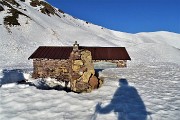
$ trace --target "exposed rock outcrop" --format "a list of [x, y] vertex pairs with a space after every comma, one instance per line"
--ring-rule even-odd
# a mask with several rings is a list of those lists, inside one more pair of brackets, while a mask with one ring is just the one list
[[4, 9], [0, 4], [0, 12], [3, 11], [4, 11]]
[[[2, 11], [7, 11], [7, 14], [5, 14], [4, 19], [4, 25], [8, 31], [9, 32], [11, 32], [10, 27], [13, 26], [21, 26], [22, 23], [20, 22], [19, 17], [21, 15], [26, 17], [32, 20], [30, 16], [29, 18], [29, 14], [25, 14], [27, 13], [27, 11], [26, 7], [25, 7], [20, 4], [19, 5], [20, 1], [25, 2], [25, 0], [15, 1], [17, 0], [0, 0], [0, 12]], [[59, 14], [64, 14], [64, 12], [62, 10], [58, 9], [55, 8], [46, 2], [45, 1], [35, 0], [31, 0], [29, 1], [31, 6], [34, 7], [39, 7], [35, 10], [37, 10], [42, 13], [49, 16], [53, 16], [51, 15], [57, 16], [61, 18], [61, 15]], [[5, 9], [6, 7], [6, 10]]]
[[43, 6], [40, 10], [43, 14], [47, 14], [48, 16], [52, 15], [56, 15], [60, 17], [58, 14], [58, 11], [62, 13], [65, 13], [63, 11], [59, 9], [57, 10], [49, 4], [47, 2], [36, 0], [32, 0], [30, 3], [30, 5], [34, 7]]

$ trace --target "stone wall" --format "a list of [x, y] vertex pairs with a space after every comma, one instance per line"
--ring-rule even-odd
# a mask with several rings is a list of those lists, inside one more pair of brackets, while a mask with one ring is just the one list
[[[33, 62], [34, 70], [33, 74], [33, 78], [44, 78], [48, 77], [55, 78], [58, 80], [66, 81], [70, 81], [70, 79], [69, 70], [72, 66], [73, 70], [77, 71], [78, 70], [80, 66], [75, 65], [78, 64], [83, 64], [82, 61], [83, 60], [77, 60], [81, 58], [78, 58], [77, 55], [81, 54], [75, 53], [77, 54], [76, 57], [77, 58], [73, 58], [75, 61], [73, 66], [70, 65], [72, 61], [70, 60], [63, 60], [55, 59], [57, 60], [49, 59], [34, 59]], [[91, 62], [99, 62], [101, 61], [115, 63], [117, 64], [117, 67], [126, 67], [127, 65], [127, 61], [125, 60], [94, 60]], [[79, 71], [82, 72], [83, 72], [83, 70], [81, 70], [85, 68], [83, 68]], [[89, 60], [92, 60], [92, 58], [89, 58]], [[94, 67], [91, 68], [94, 69]], [[76, 75], [77, 77], [79, 76], [77, 75]], [[89, 64], [88, 66], [90, 66]]]
[[77, 92], [90, 92], [94, 89], [96, 89], [102, 85], [103, 81], [99, 79], [95, 76], [95, 72], [93, 63], [92, 59], [91, 52], [87, 50], [77, 50], [72, 52], [70, 56], [71, 65], [72, 65], [70, 70], [71, 80], [71, 90]]
[[47, 59], [34, 59], [33, 62], [34, 69], [32, 78], [44, 78], [48, 77], [55, 78], [58, 80], [65, 81], [69, 81], [69, 69], [70, 65], [69, 64], [69, 60], [61, 60], [55, 59], [57, 60]]

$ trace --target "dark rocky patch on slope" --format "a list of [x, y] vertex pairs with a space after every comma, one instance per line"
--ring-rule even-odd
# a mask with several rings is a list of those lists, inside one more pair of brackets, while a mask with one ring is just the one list
[[34, 7], [40, 6], [41, 5], [39, 0], [31, 0], [30, 5]]
[[25, 0], [21, 0], [19, 1], [25, 2]]
[[13, 8], [9, 9], [9, 12], [7, 12], [12, 14], [12, 16], [6, 16], [4, 19], [4, 24], [7, 25], [12, 26], [16, 25], [20, 25], [20, 23], [18, 21], [19, 15], [23, 15], [27, 17], [28, 17], [28, 16], [21, 12], [16, 9]]
[[42, 1], [40, 1], [41, 5], [45, 6], [43, 7], [45, 8], [41, 8], [41, 12], [45, 14], [50, 15], [50, 14], [55, 15], [56, 13], [55, 9], [53, 7], [47, 3]]
[[63, 14], [64, 14], [64, 11], [63, 11], [59, 9], [58, 10], [59, 12]]
[[6, 0], [6, 2], [10, 3], [17, 6], [17, 7], [21, 6], [14, 0]]
[[[30, 17], [25, 14], [14, 8], [13, 5], [18, 6], [16, 7], [21, 6], [14, 0], [2, 0], [1, 2], [0, 0], [0, 4], [4, 6], [7, 6], [8, 8], [8, 12], [6, 12], [10, 14], [9, 15], [5, 17], [4, 18], [4, 24], [8, 31], [9, 33], [10, 31], [9, 27], [8, 29], [9, 26], [20, 25], [20, 23], [18, 21], [19, 15], [23, 15], [29, 18]], [[3, 9], [1, 10], [5, 9], [1, 6]]]
[[[43, 14], [47, 14], [48, 16], [52, 15], [56, 15], [60, 17], [57, 13], [57, 10], [56, 9], [46, 2], [37, 0], [32, 0], [30, 3], [30, 5], [34, 7], [41, 6], [41, 5], [44, 6], [44, 7], [40, 9]], [[64, 14], [64, 12], [63, 11], [59, 9], [58, 12], [59, 10], [59, 12]]]
[[0, 12], [3, 11], [4, 11], [4, 9], [0, 4]]
[[[4, 7], [4, 6], [8, 7], [8, 12], [6, 13], [8, 13], [4, 18], [4, 26], [8, 29], [6, 30], [10, 31], [10, 28], [8, 27], [15, 26], [19, 26], [21, 25], [19, 21], [18, 22], [19, 15], [22, 15], [27, 17], [31, 19], [30, 17], [20, 11], [19, 9], [26, 11], [26, 9], [22, 9], [20, 4], [14, 0], [0, 0], [0, 12], [5, 10]], [[61, 18], [60, 14], [58, 13], [63, 13], [64, 15], [64, 12], [63, 11], [59, 9], [59, 10], [55, 8], [46, 2], [38, 0], [31, 0], [30, 3], [30, 4], [32, 7], [36, 7], [40, 6], [40, 12], [49, 16], [54, 15], [55, 15]], [[19, 1], [25, 2], [25, 0], [21, 0]]]

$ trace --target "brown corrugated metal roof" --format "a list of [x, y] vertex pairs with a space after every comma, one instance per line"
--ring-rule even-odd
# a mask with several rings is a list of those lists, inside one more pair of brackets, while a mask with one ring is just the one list
[[[91, 51], [92, 56], [93, 60], [131, 60], [131, 59], [125, 48], [126, 47], [90, 47], [80, 46], [79, 49], [86, 49], [90, 51]], [[28, 59], [46, 58], [49, 59], [68, 59], [73, 49], [73, 47], [66, 47], [60, 46], [62, 47], [56, 46], [40, 46]]]

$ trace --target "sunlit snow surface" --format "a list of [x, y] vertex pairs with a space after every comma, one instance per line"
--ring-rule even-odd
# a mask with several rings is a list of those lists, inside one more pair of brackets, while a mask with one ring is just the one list
[[[15, 83], [3, 85], [0, 89], [1, 95], [0, 119], [5, 120], [9, 119], [24, 120], [44, 119], [47, 120], [51, 119], [58, 120], [110, 120], [110, 119], [114, 120], [118, 119], [133, 120], [135, 119], [140, 120], [179, 120], [180, 118], [180, 66], [176, 64], [168, 63], [153, 63], [151, 64], [142, 65], [134, 66], [130, 66], [127, 68], [112, 68], [106, 69], [100, 72], [100, 76], [104, 77], [105, 79], [103, 86], [99, 89], [94, 91], [91, 93], [85, 93], [79, 94], [71, 92], [60, 91], [54, 90], [45, 90], [37, 89], [36, 87], [23, 84], [15, 84]], [[123, 81], [127, 81], [129, 85], [125, 84], [123, 85], [119, 85], [119, 80], [123, 82]]]

